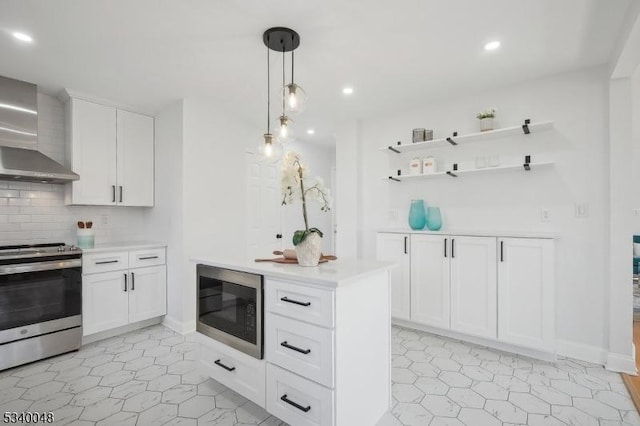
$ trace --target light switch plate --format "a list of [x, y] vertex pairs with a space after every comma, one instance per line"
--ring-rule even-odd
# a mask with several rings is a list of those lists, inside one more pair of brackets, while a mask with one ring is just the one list
[[541, 208], [541, 221], [544, 222], [550, 222], [551, 220], [551, 214], [550, 209], [543, 208], [542, 210]]
[[575, 217], [578, 218], [587, 218], [588, 216], [588, 204], [586, 203], [576, 203], [574, 207], [575, 207]]

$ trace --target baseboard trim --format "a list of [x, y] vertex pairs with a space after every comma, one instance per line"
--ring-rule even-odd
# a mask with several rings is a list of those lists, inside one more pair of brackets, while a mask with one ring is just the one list
[[559, 339], [557, 341], [557, 349], [558, 355], [569, 358], [571, 358], [596, 364], [605, 365], [607, 358], [607, 351], [601, 348], [576, 342]]
[[165, 316], [165, 317], [162, 323], [167, 327], [178, 333], [183, 335], [195, 332], [196, 328], [196, 322], [194, 321], [181, 322], [169, 316]]
[[631, 356], [613, 353], [609, 353], [606, 360], [605, 369], [616, 372], [625, 373], [631, 375], [637, 375], [637, 371], [635, 361], [633, 356]]
[[91, 343], [113, 337], [136, 330], [162, 323], [162, 317], [157, 317], [146, 320], [116, 328], [92, 334], [87, 336], [83, 336], [82, 341], [83, 345]]
[[503, 351], [522, 355], [546, 361], [555, 362], [557, 358], [555, 353], [526, 348], [497, 341], [485, 338], [468, 335], [466, 334], [415, 323], [410, 321], [393, 318], [392, 323], [403, 327], [410, 328], [467, 342]]

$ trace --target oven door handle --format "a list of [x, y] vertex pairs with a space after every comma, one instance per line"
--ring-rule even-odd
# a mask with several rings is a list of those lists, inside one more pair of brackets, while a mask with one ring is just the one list
[[45, 271], [80, 267], [82, 263], [81, 259], [71, 259], [67, 260], [39, 262], [19, 264], [5, 265], [0, 265], [0, 275], [7, 275], [21, 273]]

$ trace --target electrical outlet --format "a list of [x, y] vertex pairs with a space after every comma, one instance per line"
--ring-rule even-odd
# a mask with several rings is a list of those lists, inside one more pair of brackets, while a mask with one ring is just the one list
[[578, 218], [587, 218], [588, 216], [588, 204], [586, 203], [576, 203], [574, 207], [575, 207], [575, 217]]
[[634, 216], [639, 217], [640, 217], [640, 209], [633, 209], [633, 212]]
[[108, 225], [109, 219], [110, 218], [106, 215], [102, 215], [101, 218], [101, 224], [104, 225]]
[[542, 209], [541, 210], [541, 221], [544, 222], [550, 222], [551, 220], [551, 213], [549, 209], [544, 208]]
[[393, 221], [396, 221], [398, 218], [398, 214], [397, 210], [389, 210], [389, 219]]

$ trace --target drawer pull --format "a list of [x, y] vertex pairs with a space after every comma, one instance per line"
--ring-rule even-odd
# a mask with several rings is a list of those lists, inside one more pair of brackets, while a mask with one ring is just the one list
[[286, 297], [282, 297], [280, 300], [285, 302], [299, 305], [304, 306], [310, 306], [311, 304], [311, 302], [302, 302], [290, 299]]
[[111, 264], [120, 262], [117, 260], [111, 260], [109, 261], [96, 261], [95, 264], [97, 265], [106, 264]]
[[156, 259], [159, 257], [157, 256], [148, 256], [146, 257], [139, 257], [139, 260], [145, 260]]
[[235, 370], [237, 368], [233, 367], [229, 367], [223, 364], [220, 359], [219, 359], [214, 362], [214, 363], [219, 366], [230, 372]]
[[312, 408], [310, 406], [304, 407], [288, 399], [286, 394], [280, 398], [280, 399], [285, 402], [306, 413], [307, 412]]
[[308, 354], [312, 351], [309, 349], [301, 349], [297, 347], [290, 345], [289, 345], [287, 341], [285, 341], [281, 343], [281, 346], [285, 347], [289, 349], [293, 350], [306, 355], [307, 354]]

